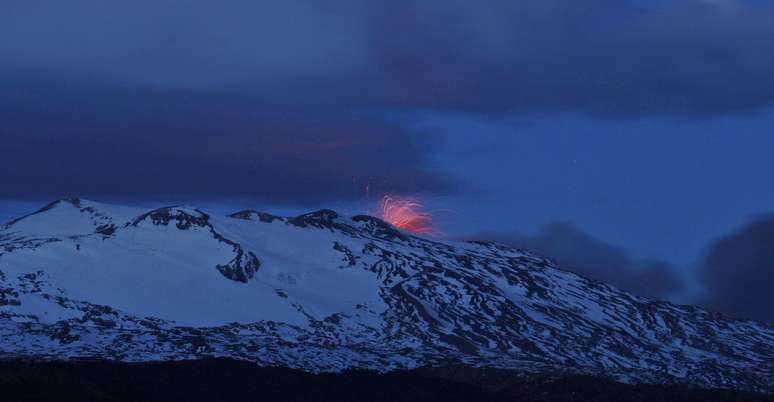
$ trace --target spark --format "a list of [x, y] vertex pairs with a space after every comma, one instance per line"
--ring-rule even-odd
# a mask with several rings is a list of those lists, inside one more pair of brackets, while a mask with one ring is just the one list
[[426, 235], [432, 235], [436, 233], [432, 225], [433, 218], [431, 213], [422, 211], [423, 206], [420, 202], [413, 198], [389, 195], [385, 195], [382, 199], [377, 214], [381, 219], [395, 227], [411, 232]]

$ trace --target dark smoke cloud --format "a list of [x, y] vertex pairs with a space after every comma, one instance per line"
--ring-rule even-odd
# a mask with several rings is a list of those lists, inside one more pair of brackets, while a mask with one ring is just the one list
[[267, 106], [260, 99], [242, 95], [116, 87], [90, 82], [32, 84], [18, 80], [0, 83], [0, 112], [2, 143], [1, 170], [5, 179], [0, 187], [0, 197], [52, 198], [71, 195], [89, 197], [143, 198], [165, 196], [245, 197], [292, 204], [310, 204], [333, 199], [355, 199], [363, 196], [366, 184], [374, 191], [443, 192], [453, 187], [448, 179], [433, 172], [425, 166], [426, 156], [434, 141], [428, 133], [416, 132], [397, 123], [365, 114], [289, 109], [278, 104]]
[[769, 107], [774, 101], [774, 77], [769, 72], [774, 66], [774, 8], [736, 0], [718, 2], [689, 0], [654, 3], [648, 8], [621, 0], [530, 0], [520, 1], [496, 0], [485, 2], [449, 1], [439, 2], [385, 3], [374, 37], [375, 47], [388, 84], [386, 94], [393, 104], [485, 113], [542, 110], [574, 111], [594, 114], [647, 115], [657, 114], [688, 115], [749, 111]]
[[771, 288], [774, 284], [774, 215], [766, 215], [758, 218], [746, 225], [738, 231], [714, 242], [709, 249], [700, 266], [700, 273], [707, 292], [701, 303], [711, 308], [742, 318], [755, 319], [774, 323], [774, 292]]
[[128, 2], [70, 1], [9, 1], [0, 17], [0, 38], [0, 59], [5, 65], [26, 68], [48, 68], [54, 71], [79, 71], [108, 79], [184, 88], [239, 87], [301, 103], [333, 102], [345, 105], [489, 113], [553, 110], [614, 115], [689, 115], [755, 111], [770, 107], [774, 102], [774, 7], [770, 2], [742, 0], [686, 0], [664, 1], [612, 0], [498, 0], [475, 2], [458, 0], [343, 2], [295, 1], [273, 3], [238, 0], [226, 4], [198, 1], [139, 0]]
[[609, 244], [586, 233], [569, 223], [554, 223], [546, 226], [533, 236], [527, 236], [497, 233], [484, 233], [474, 238], [495, 241], [529, 250], [554, 260], [563, 268], [593, 279], [599, 280], [643, 296], [665, 300], [677, 296], [685, 288], [677, 268], [663, 261], [655, 260], [635, 260], [622, 248]]

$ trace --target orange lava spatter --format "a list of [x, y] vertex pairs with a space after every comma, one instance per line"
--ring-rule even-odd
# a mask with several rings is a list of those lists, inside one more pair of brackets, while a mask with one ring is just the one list
[[413, 198], [390, 195], [385, 195], [380, 202], [380, 207], [376, 214], [386, 222], [396, 227], [410, 232], [427, 235], [435, 233], [432, 224], [433, 217], [430, 213], [422, 211], [422, 204]]

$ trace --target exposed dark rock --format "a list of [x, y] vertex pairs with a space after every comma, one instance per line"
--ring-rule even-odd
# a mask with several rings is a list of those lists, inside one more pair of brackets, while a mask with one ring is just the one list
[[386, 240], [399, 240], [404, 241], [408, 240], [407, 236], [402, 233], [386, 222], [378, 218], [367, 215], [359, 215], [352, 217], [353, 222], [364, 223], [364, 229], [374, 236]]
[[253, 216], [257, 217], [259, 221], [266, 223], [271, 223], [277, 220], [283, 221], [285, 219], [268, 213], [258, 211], [250, 210], [244, 210], [232, 214], [227, 216], [233, 218], [247, 220], [252, 220]]
[[171, 206], [157, 209], [141, 215], [133, 220], [130, 224], [136, 226], [148, 219], [155, 225], [162, 225], [166, 226], [173, 222], [179, 230], [187, 230], [195, 226], [204, 227], [209, 225], [209, 215], [196, 209], [191, 213], [176, 206]]
[[299, 227], [306, 227], [310, 226], [320, 228], [331, 228], [334, 226], [334, 222], [339, 216], [336, 212], [328, 209], [323, 209], [310, 213], [301, 215], [287, 219], [287, 223]]
[[95, 230], [95, 233], [100, 234], [104, 236], [112, 236], [115, 232], [117, 227], [113, 224], [104, 224], [106, 225], [102, 225], [98, 226]]
[[230, 262], [224, 265], [218, 265], [217, 268], [221, 274], [227, 278], [238, 282], [247, 283], [249, 279], [253, 278], [255, 274], [259, 269], [261, 264], [257, 257], [251, 252], [246, 253], [240, 248], [238, 248], [236, 257]]
[[338, 251], [343, 253], [345, 256], [344, 261], [347, 262], [348, 266], [355, 266], [357, 263], [357, 259], [353, 252], [350, 249], [338, 242], [334, 242], [333, 248]]

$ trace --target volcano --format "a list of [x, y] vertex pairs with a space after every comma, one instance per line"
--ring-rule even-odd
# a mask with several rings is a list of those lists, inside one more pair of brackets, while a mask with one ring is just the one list
[[647, 299], [558, 268], [552, 261], [530, 252], [490, 242], [457, 242], [429, 238], [396, 228], [373, 216], [342, 216], [328, 209], [288, 218], [250, 210], [219, 217], [189, 206], [171, 206], [148, 211], [75, 199], [55, 201], [34, 213], [9, 222], [0, 229], [0, 358], [52, 360], [94, 359], [130, 362], [227, 358], [314, 372], [335, 372], [355, 368], [385, 371], [423, 367], [463, 366], [513, 370], [519, 373], [574, 373], [640, 383], [681, 383], [702, 387], [774, 392], [774, 326], [758, 322], [737, 320], [699, 308]]

